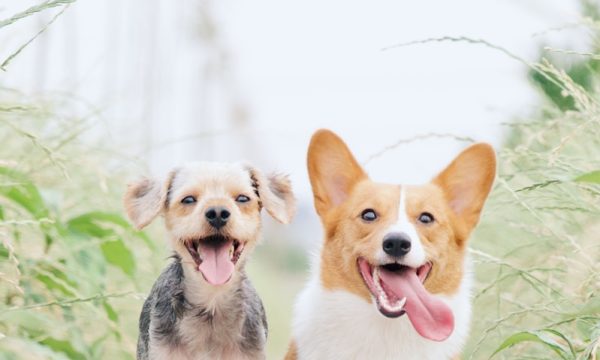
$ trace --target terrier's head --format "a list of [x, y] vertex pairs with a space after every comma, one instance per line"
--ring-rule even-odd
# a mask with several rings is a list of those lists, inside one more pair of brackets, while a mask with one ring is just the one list
[[295, 200], [288, 177], [281, 175], [264, 176], [261, 171], [249, 166], [237, 163], [230, 164], [203, 162], [187, 164], [171, 171], [164, 182], [145, 178], [134, 183], [129, 186], [124, 198], [127, 215], [138, 229], [145, 227], [159, 214], [163, 214], [170, 237], [172, 247], [181, 258], [184, 266], [188, 266], [201, 273], [204, 280], [213, 285], [221, 285], [228, 282], [236, 270], [242, 266], [247, 255], [257, 243], [261, 227], [260, 211], [264, 207], [273, 218], [282, 223], [289, 223], [295, 210]]

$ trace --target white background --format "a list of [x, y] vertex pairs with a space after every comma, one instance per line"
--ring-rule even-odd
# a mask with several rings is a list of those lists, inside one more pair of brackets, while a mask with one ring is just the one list
[[[485, 39], [531, 61], [537, 59], [543, 45], [574, 48], [565, 38], [572, 39], [576, 29], [535, 34], [581, 20], [575, 0], [449, 1], [332, 1], [312, 0], [292, 1], [260, 0], [178, 1], [156, 0], [80, 0], [67, 9], [48, 30], [18, 56], [0, 76], [2, 86], [20, 89], [26, 94], [52, 93], [73, 94], [100, 111], [99, 124], [92, 131], [106, 138], [106, 144], [148, 163], [152, 172], [159, 175], [185, 160], [248, 160], [266, 169], [290, 173], [299, 197], [301, 210], [297, 223], [315, 222], [305, 167], [306, 148], [311, 134], [320, 127], [332, 128], [348, 141], [359, 161], [400, 139], [427, 133], [452, 133], [500, 145], [504, 123], [528, 114], [540, 100], [526, 79], [526, 66], [497, 51], [482, 46], [459, 43], [432, 43], [381, 51], [388, 45], [433, 37], [462, 36]], [[466, 144], [452, 140], [435, 138], [404, 145], [369, 163], [366, 168], [376, 180], [398, 183], [425, 182]], [[0, 60], [5, 58], [47, 23], [60, 9], [53, 9], [0, 30]], [[33, 1], [0, 1], [0, 18], [5, 18], [36, 3]]]

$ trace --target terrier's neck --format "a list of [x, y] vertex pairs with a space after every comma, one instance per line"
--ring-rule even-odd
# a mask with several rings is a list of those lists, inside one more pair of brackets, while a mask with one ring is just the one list
[[226, 284], [215, 286], [207, 283], [199, 271], [186, 264], [181, 264], [184, 276], [183, 281], [184, 295], [187, 302], [194, 307], [200, 307], [214, 313], [221, 309], [226, 308], [231, 306], [234, 301], [240, 301], [238, 291], [242, 281], [246, 276], [244, 272], [239, 270], [234, 271], [230, 280]]

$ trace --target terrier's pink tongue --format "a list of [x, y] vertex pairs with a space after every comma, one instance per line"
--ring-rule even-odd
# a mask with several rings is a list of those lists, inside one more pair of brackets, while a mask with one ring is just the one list
[[232, 241], [228, 241], [218, 246], [207, 245], [200, 243], [200, 251], [202, 258], [202, 263], [198, 266], [198, 270], [202, 273], [207, 282], [213, 285], [221, 285], [225, 283], [230, 279], [234, 269], [234, 265], [230, 257], [230, 249], [232, 245]]
[[454, 319], [452, 311], [443, 301], [428, 293], [424, 287], [415, 270], [409, 270], [398, 273], [388, 271], [384, 269], [380, 269], [380, 276], [381, 280], [386, 286], [390, 290], [400, 299], [406, 296], [406, 303], [404, 308], [408, 317], [416, 331], [423, 337], [435, 341], [442, 341], [448, 338], [454, 330]]

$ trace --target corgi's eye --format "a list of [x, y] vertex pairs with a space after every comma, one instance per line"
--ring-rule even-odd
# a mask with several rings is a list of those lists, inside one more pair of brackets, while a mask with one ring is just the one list
[[196, 202], [196, 198], [193, 196], [185, 196], [181, 201], [182, 204], [192, 204]]
[[235, 201], [241, 203], [245, 203], [251, 200], [250, 199], [248, 196], [244, 195], [238, 195]]
[[427, 212], [424, 212], [420, 214], [418, 219], [420, 223], [427, 224], [432, 223], [434, 220], [434, 218], [432, 214]]
[[373, 221], [377, 219], [377, 215], [373, 209], [366, 209], [362, 211], [361, 216], [362, 219], [369, 222]]

